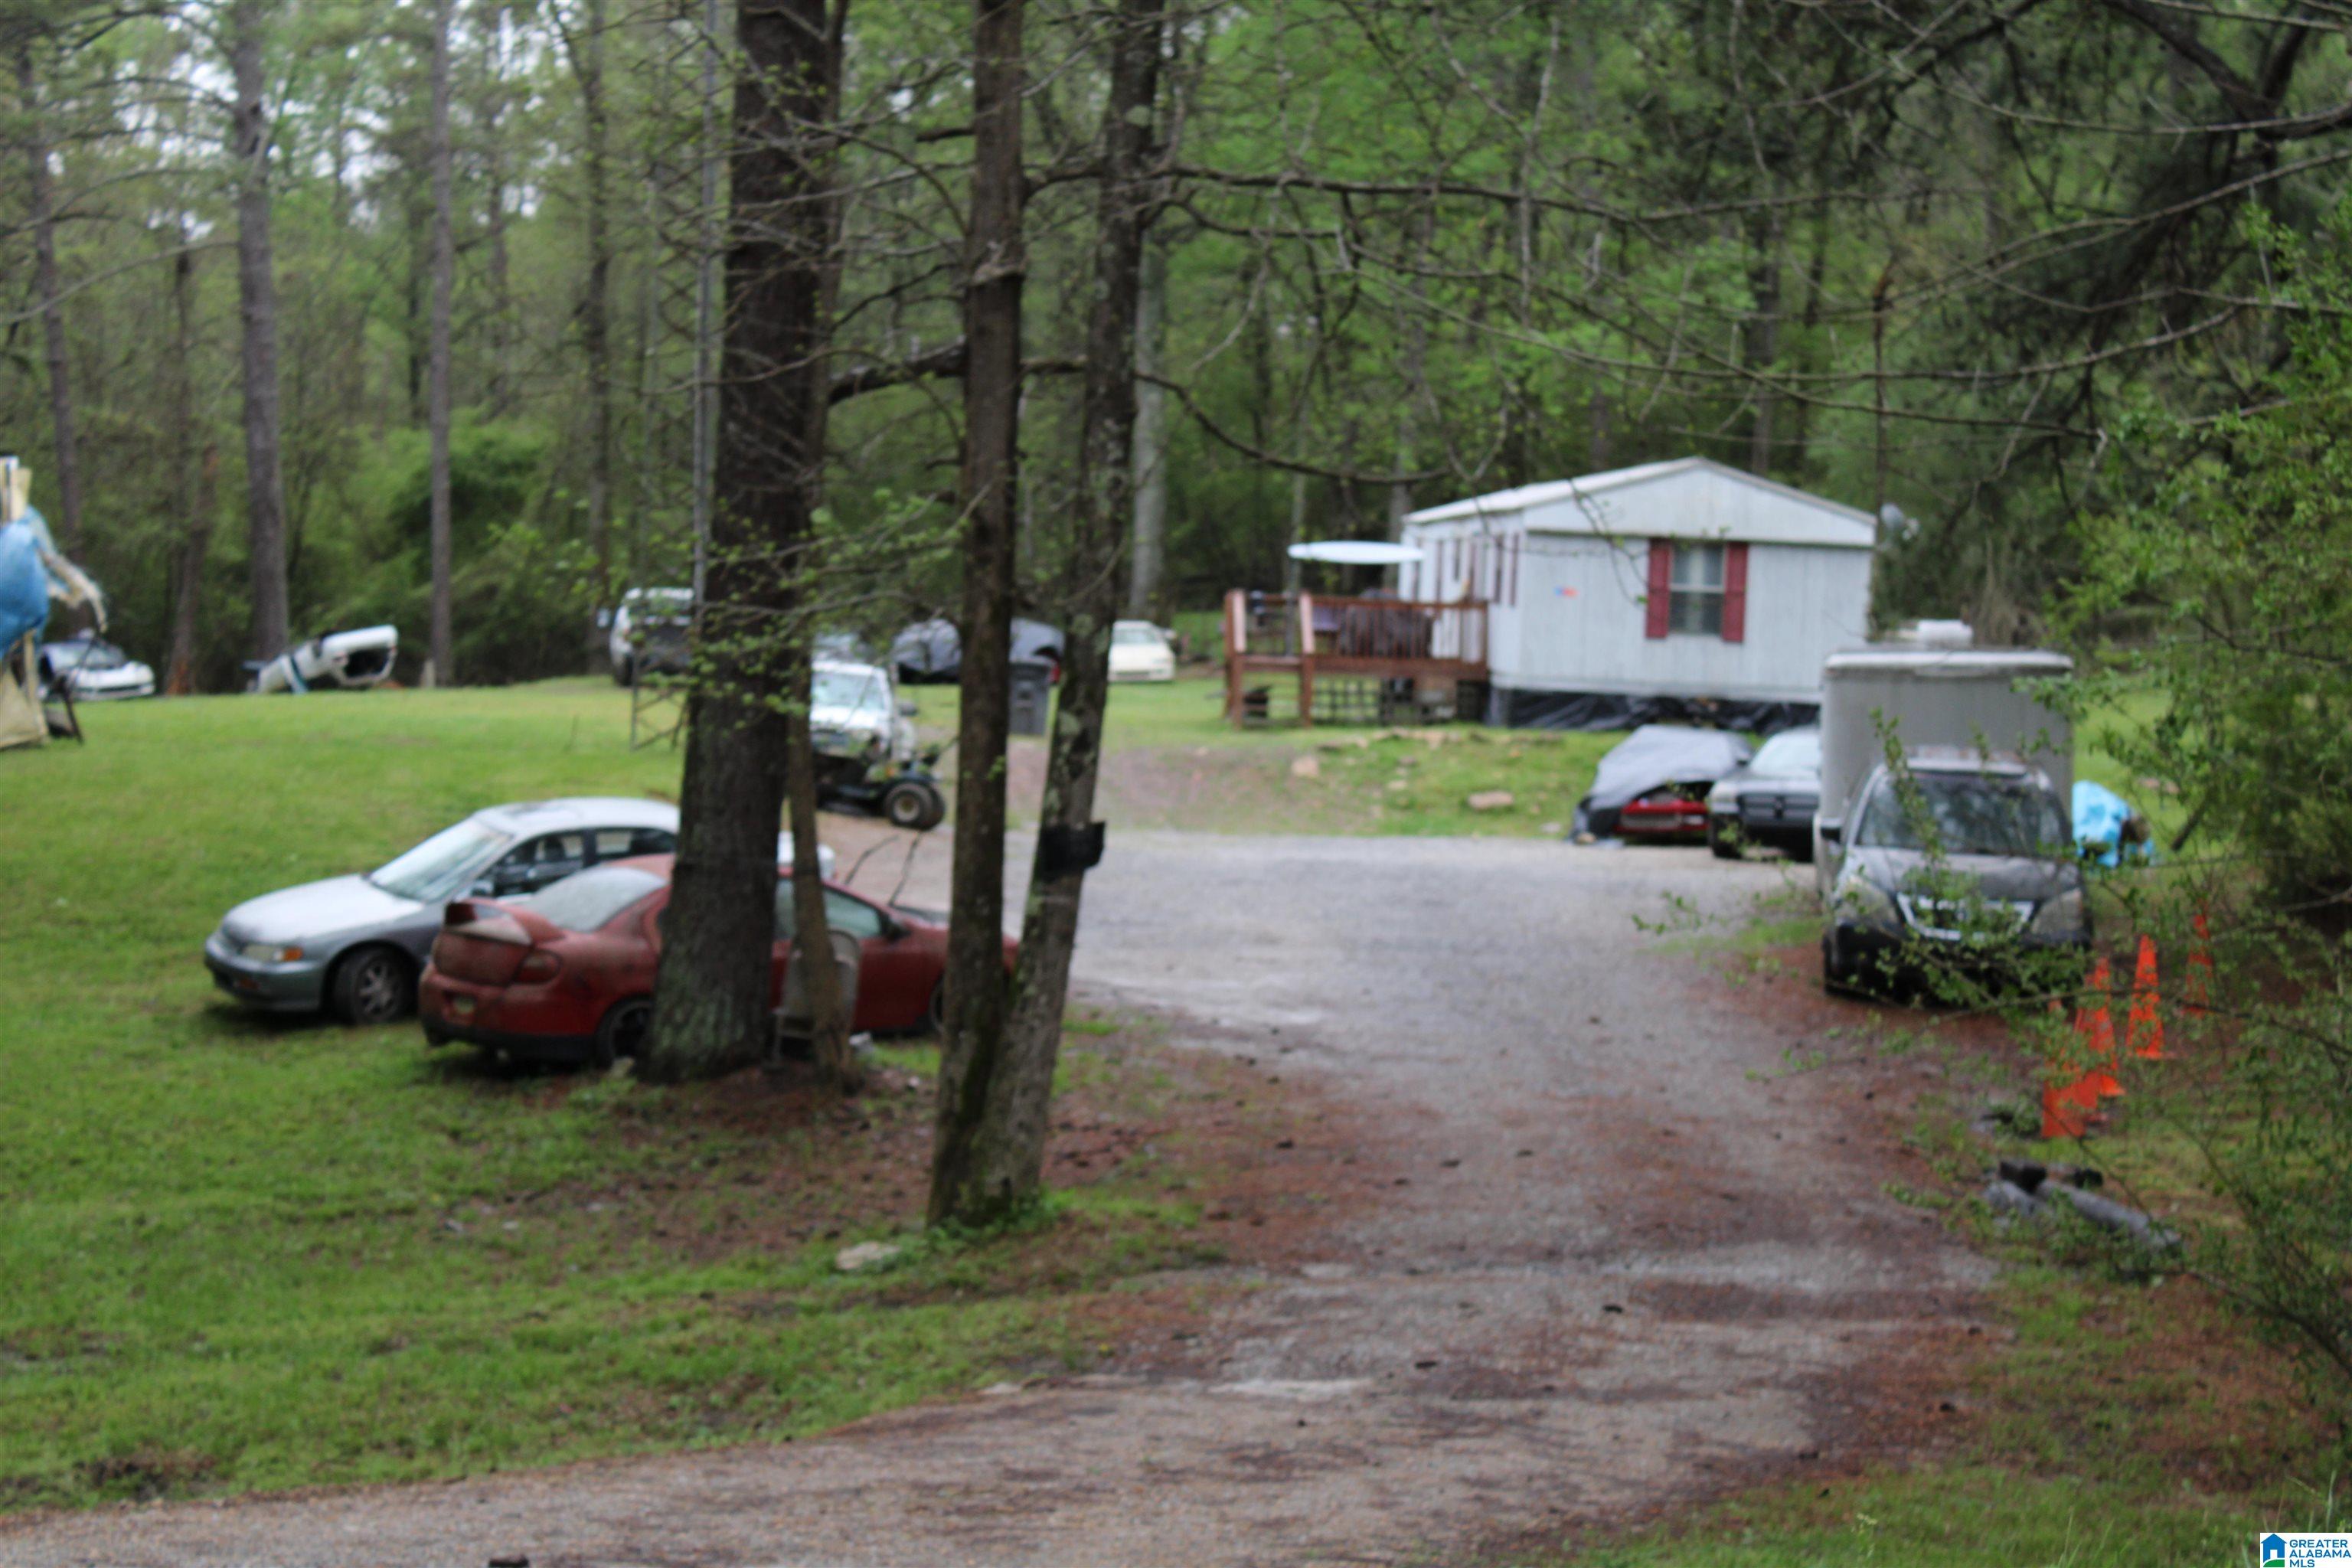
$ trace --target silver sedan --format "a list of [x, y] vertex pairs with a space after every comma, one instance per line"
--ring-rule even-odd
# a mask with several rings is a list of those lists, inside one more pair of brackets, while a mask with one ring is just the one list
[[[416, 984], [450, 900], [464, 894], [519, 898], [603, 860], [675, 851], [679, 814], [673, 805], [636, 799], [583, 797], [487, 807], [373, 870], [288, 888], [232, 908], [204, 945], [205, 961], [223, 992], [258, 1011], [307, 1014], [328, 1010], [349, 1024], [386, 1024], [413, 1011]], [[780, 857], [791, 854], [789, 835], [780, 837]]]

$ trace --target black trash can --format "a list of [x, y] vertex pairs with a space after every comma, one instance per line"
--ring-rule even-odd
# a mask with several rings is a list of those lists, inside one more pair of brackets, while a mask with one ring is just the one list
[[1011, 663], [1009, 729], [1013, 735], [1042, 736], [1047, 734], [1051, 691], [1052, 666], [1040, 661], [1015, 660]]

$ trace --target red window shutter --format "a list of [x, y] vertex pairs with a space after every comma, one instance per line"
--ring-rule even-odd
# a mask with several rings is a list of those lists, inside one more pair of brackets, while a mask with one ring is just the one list
[[1744, 542], [1732, 542], [1726, 546], [1724, 596], [1721, 617], [1721, 637], [1726, 643], [1744, 642], [1749, 545]]
[[1671, 587], [1672, 543], [1665, 540], [1653, 540], [1650, 543], [1645, 637], [1650, 639], [1662, 639], [1668, 636]]

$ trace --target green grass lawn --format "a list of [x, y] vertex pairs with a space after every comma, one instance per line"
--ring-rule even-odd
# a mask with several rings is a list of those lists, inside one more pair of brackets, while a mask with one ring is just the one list
[[[205, 699], [84, 708], [90, 742], [0, 755], [0, 852], [9, 896], [0, 902], [0, 1508], [446, 1474], [616, 1450], [813, 1432], [881, 1407], [992, 1381], [1009, 1366], [1083, 1359], [1089, 1306], [1123, 1277], [1192, 1253], [1192, 1215], [1148, 1159], [1069, 1195], [1050, 1233], [931, 1249], [877, 1280], [835, 1275], [829, 1259], [844, 1241], [917, 1219], [929, 1090], [875, 1094], [850, 1119], [811, 1118], [804, 1097], [740, 1083], [672, 1091], [575, 1075], [498, 1076], [462, 1056], [427, 1053], [414, 1025], [370, 1030], [256, 1019], [216, 999], [197, 947], [232, 903], [289, 882], [363, 868], [482, 804], [566, 793], [664, 793], [675, 787], [676, 753], [626, 749], [626, 702], [607, 684], [572, 682], [501, 691]], [[1171, 1091], [1089, 1033], [1072, 1037], [1084, 1092], [1118, 1110]]]
[[[1564, 830], [1602, 754], [1624, 738], [1621, 733], [1557, 733], [1459, 724], [1405, 730], [1330, 725], [1240, 728], [1224, 721], [1223, 679], [1189, 675], [1173, 682], [1114, 687], [1107, 721], [1103, 811], [1112, 824], [1215, 830], [1393, 835], [1530, 835]], [[943, 741], [954, 733], [959, 695], [953, 687], [925, 686], [906, 690], [919, 704], [918, 724], [929, 738]], [[1495, 790], [1514, 796], [1509, 806], [1473, 812], [1468, 796]], [[1043, 740], [1015, 740], [1015, 756], [1043, 757]], [[1017, 821], [1034, 810], [1017, 792], [1012, 805]], [[1301, 758], [1313, 759], [1304, 777], [1292, 765]]]

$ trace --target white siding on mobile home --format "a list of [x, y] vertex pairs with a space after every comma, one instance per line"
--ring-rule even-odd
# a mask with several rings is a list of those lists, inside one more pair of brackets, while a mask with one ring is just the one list
[[1496, 691], [1607, 694], [1736, 701], [1817, 702], [1825, 657], [1865, 639], [1874, 526], [1865, 513], [1704, 460], [1695, 458], [1512, 490], [1412, 513], [1404, 538], [1427, 554], [1400, 578], [1407, 598], [1486, 600], [1490, 605], [1490, 668]]

